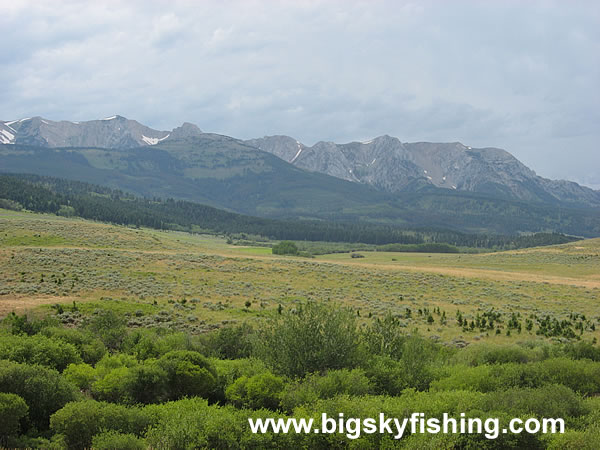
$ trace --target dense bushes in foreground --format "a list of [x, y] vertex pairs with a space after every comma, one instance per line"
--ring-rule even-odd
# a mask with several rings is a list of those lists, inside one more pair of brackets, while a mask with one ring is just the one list
[[[373, 448], [399, 445], [404, 448], [587, 448], [600, 437], [600, 366], [597, 346], [584, 342], [561, 344], [534, 342], [518, 345], [502, 346], [479, 343], [460, 350], [408, 333], [395, 318], [363, 321], [348, 309], [310, 302], [272, 318], [257, 331], [245, 323], [197, 337], [163, 330], [127, 329], [108, 311], [97, 313], [78, 328], [61, 328], [51, 321], [28, 320], [23, 316], [9, 316], [0, 328], [0, 445], [10, 447], [93, 448]], [[391, 435], [378, 433], [354, 435], [352, 431], [331, 434], [251, 433], [248, 418], [312, 418], [318, 427], [324, 413], [337, 418], [341, 412], [346, 418], [407, 417], [416, 411], [439, 419], [445, 412], [455, 417], [499, 418], [505, 425], [512, 417], [557, 417], [565, 419], [567, 432], [563, 435], [502, 434], [491, 440], [480, 434], [452, 435], [407, 434], [398, 444]], [[122, 334], [113, 334], [116, 325]]]

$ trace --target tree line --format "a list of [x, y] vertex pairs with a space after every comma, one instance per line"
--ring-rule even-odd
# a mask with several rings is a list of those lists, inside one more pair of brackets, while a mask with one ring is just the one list
[[349, 223], [325, 221], [283, 220], [260, 218], [230, 212], [188, 201], [156, 198], [140, 198], [122, 191], [71, 180], [33, 175], [0, 175], [0, 207], [11, 209], [25, 209], [38, 212], [72, 216], [130, 226], [143, 226], [156, 229], [214, 233], [223, 235], [246, 234], [261, 236], [271, 239], [284, 240], [361, 243], [377, 245], [396, 244], [411, 245], [443, 243], [461, 247], [471, 247], [495, 249], [511, 249], [570, 242], [576, 238], [554, 233], [539, 233], [531, 235], [513, 236], [463, 233], [451, 230], [425, 229], [407, 229], [398, 227], [363, 223]]

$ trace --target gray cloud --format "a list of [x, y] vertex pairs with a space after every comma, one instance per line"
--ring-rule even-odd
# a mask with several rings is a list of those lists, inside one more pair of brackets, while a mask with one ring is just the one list
[[244, 138], [287, 133], [310, 145], [320, 139], [346, 142], [388, 133], [404, 140], [460, 141], [472, 146], [497, 146], [505, 148], [542, 175], [598, 184], [600, 126], [600, 3], [592, 1], [569, 2], [381, 1], [168, 1], [137, 1], [125, 2], [36, 1], [0, 2], [0, 27], [3, 31], [0, 118], [9, 119], [40, 114], [51, 119], [87, 120], [119, 113], [160, 129], [170, 129], [185, 121], [195, 121], [202, 129]]

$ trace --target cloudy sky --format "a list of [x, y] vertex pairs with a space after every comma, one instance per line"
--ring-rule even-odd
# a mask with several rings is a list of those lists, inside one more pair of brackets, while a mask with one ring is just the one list
[[388, 134], [406, 141], [460, 141], [466, 145], [504, 147], [544, 177], [573, 179], [600, 188], [600, 3], [596, 1], [414, 1], [250, 1], [44, 1], [0, 0], [0, 28], [2, 32], [0, 84], [0, 120], [40, 115], [53, 120], [87, 120], [119, 114], [167, 131], [185, 121], [197, 123], [203, 130], [245, 138], [284, 133], [310, 145], [320, 140], [346, 142]]

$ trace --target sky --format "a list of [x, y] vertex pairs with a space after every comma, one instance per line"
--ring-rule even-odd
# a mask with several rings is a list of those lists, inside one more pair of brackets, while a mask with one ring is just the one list
[[387, 134], [405, 141], [461, 142], [472, 147], [498, 147], [506, 149], [542, 176], [574, 180], [600, 189], [600, 7], [599, 1], [381, 1], [323, 0], [163, 1], [135, 0], [124, 1], [0, 0], [0, 28], [2, 32], [0, 84], [0, 120], [39, 116], [54, 120], [86, 121], [118, 114], [158, 129], [169, 130], [188, 120], [204, 130], [245, 139], [278, 134], [289, 135], [310, 146], [319, 141], [350, 142]]

